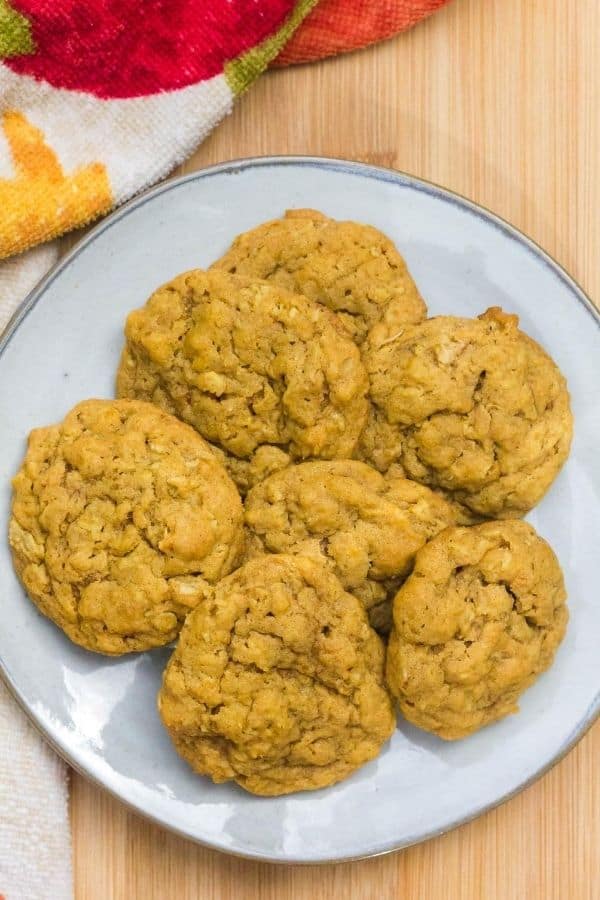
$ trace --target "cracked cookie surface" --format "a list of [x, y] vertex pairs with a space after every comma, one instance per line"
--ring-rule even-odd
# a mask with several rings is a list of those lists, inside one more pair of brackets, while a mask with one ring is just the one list
[[189, 616], [165, 672], [158, 702], [161, 717], [178, 751], [198, 773], [210, 776], [216, 783], [233, 780], [254, 794], [275, 795], [320, 788], [339, 781], [377, 755], [396, 727], [391, 702], [383, 683], [384, 645], [369, 625], [359, 600], [344, 591], [337, 579], [324, 566], [308, 558], [285, 555], [268, 555], [250, 561], [215, 586], [207, 600]]
[[367, 417], [367, 378], [358, 350], [331, 312], [302, 296], [292, 294], [278, 286], [230, 275], [224, 272], [195, 270], [184, 274], [157, 290], [144, 307], [129, 314], [126, 326], [126, 345], [117, 377], [118, 395], [150, 401], [183, 419], [232, 458], [229, 469], [242, 491], [247, 488], [262, 465], [254, 466], [256, 455], [273, 453], [290, 459], [351, 457]]
[[32, 431], [24, 461], [13, 481], [13, 501], [9, 537], [16, 571], [34, 603], [76, 643], [90, 650], [114, 655], [165, 645], [175, 638], [187, 613], [203, 598], [210, 584], [230, 572], [241, 556], [243, 541], [243, 515], [240, 497], [235, 486], [206, 443], [191, 428], [150, 404], [135, 401], [90, 400], [77, 405], [60, 424]]
[[536, 342], [518, 330], [518, 318], [493, 307], [477, 319], [441, 316], [385, 334], [371, 335], [362, 350], [370, 381], [371, 412], [357, 454], [382, 471], [397, 463], [407, 477], [448, 493], [474, 514], [496, 518], [521, 516], [541, 499], [567, 458], [572, 434], [572, 419], [566, 382], [554, 362]]
[[469, 527], [454, 527], [442, 532], [417, 553], [414, 570], [396, 596], [393, 607], [394, 624], [387, 652], [386, 680], [405, 717], [415, 725], [449, 740], [464, 737], [480, 728], [518, 710], [518, 698], [551, 663], [565, 632], [568, 618], [565, 587], [560, 566], [552, 549], [527, 522], [506, 520]]
[[386, 478], [363, 462], [346, 460], [307, 462], [291, 466], [270, 476], [251, 490], [245, 501], [245, 519], [248, 530], [248, 552], [253, 555], [268, 552], [303, 554], [325, 562], [341, 582], [345, 589], [359, 598], [367, 610], [372, 626], [383, 632], [388, 632], [391, 625], [391, 600], [412, 566], [415, 554], [425, 542], [447, 526], [456, 523], [456, 514], [447, 502], [426, 487], [402, 478]]
[[344, 324], [355, 341], [360, 344], [371, 327], [383, 317], [389, 327], [395, 328], [403, 323], [420, 321], [426, 316], [426, 308], [402, 257], [390, 239], [373, 227], [355, 222], [334, 220], [314, 210], [288, 210], [282, 219], [270, 221], [238, 236], [229, 250], [213, 266], [230, 272], [268, 280], [294, 292], [302, 294], [332, 310]]

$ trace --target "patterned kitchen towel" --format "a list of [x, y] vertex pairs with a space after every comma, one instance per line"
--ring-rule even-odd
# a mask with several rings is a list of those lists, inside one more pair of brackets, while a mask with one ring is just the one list
[[7, 257], [90, 221], [162, 177], [183, 161], [232, 107], [234, 97], [247, 88], [275, 56], [317, 0], [144, 0], [28, 0], [0, 0], [0, 258]]

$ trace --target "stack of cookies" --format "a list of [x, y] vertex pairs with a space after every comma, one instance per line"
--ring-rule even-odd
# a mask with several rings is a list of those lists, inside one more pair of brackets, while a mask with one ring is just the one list
[[393, 699], [409, 722], [449, 740], [463, 737], [517, 709], [518, 697], [550, 663], [567, 627], [565, 588], [558, 561], [548, 544], [522, 518], [546, 493], [570, 452], [572, 421], [565, 379], [544, 349], [519, 330], [517, 317], [492, 307], [477, 318], [432, 317], [392, 241], [371, 226], [335, 221], [313, 210], [296, 210], [238, 237], [212, 269], [187, 272], [160, 288], [126, 320], [126, 342], [117, 378], [117, 400], [89, 400], [77, 405], [60, 425], [35, 430], [15, 482], [10, 540], [17, 573], [34, 603], [76, 643], [107, 655], [143, 651], [178, 640], [159, 693], [159, 711], [178, 751], [200, 773], [268, 796], [333, 785], [379, 753], [395, 728]]

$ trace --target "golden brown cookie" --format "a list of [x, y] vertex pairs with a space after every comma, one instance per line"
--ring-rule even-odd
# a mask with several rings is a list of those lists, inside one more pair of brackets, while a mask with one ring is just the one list
[[301, 296], [265, 282], [254, 282], [216, 270], [206, 272], [198, 270], [184, 274], [157, 290], [144, 307], [129, 314], [126, 327], [126, 344], [118, 376], [118, 395], [151, 401], [193, 425], [203, 437], [219, 446], [235, 460], [230, 471], [243, 490], [255, 476], [254, 458], [258, 451], [286, 454], [290, 459], [351, 457], [367, 416], [367, 377], [358, 350], [330, 311]]
[[398, 463], [407, 477], [444, 491], [474, 513], [484, 517], [508, 518], [522, 515], [542, 498], [567, 458], [572, 434], [572, 419], [566, 382], [554, 362], [537, 343], [518, 330], [518, 318], [493, 307], [477, 319], [442, 316], [387, 334], [372, 332], [363, 348], [363, 358], [370, 378], [371, 416], [360, 441], [359, 456], [383, 471]]
[[186, 614], [201, 600], [210, 584], [229, 573], [240, 557], [243, 543], [242, 506], [236, 488], [207, 445], [194, 430], [154, 406], [138, 401], [89, 400], [76, 406], [59, 425], [34, 430], [30, 436], [26, 457], [14, 481], [10, 542], [16, 571], [34, 603], [76, 643], [88, 649], [108, 654], [120, 654], [167, 644], [176, 637]]
[[528, 523], [517, 520], [508, 520], [467, 527], [454, 527], [442, 532], [417, 553], [414, 569], [394, 600], [393, 611], [394, 624], [387, 652], [387, 681], [405, 717], [416, 725], [449, 740], [464, 737], [482, 727], [518, 710], [517, 699], [552, 662], [554, 654], [564, 635], [568, 619], [565, 588], [561, 568], [551, 548]]
[[402, 257], [390, 239], [373, 227], [350, 221], [336, 221], [314, 210], [288, 210], [283, 218], [265, 223], [237, 237], [229, 251], [213, 266], [241, 275], [268, 280], [288, 290], [302, 294], [334, 311], [357, 343], [361, 343], [372, 326], [384, 316], [389, 327], [395, 328], [404, 323], [420, 322], [426, 316], [426, 308]]
[[178, 751], [198, 773], [209, 776], [216, 782], [234, 780], [248, 791], [262, 795], [277, 795], [325, 787], [339, 781], [376, 755], [391, 735], [395, 724], [391, 703], [383, 683], [384, 645], [369, 625], [360, 601], [343, 590], [338, 580], [321, 564], [302, 556], [270, 555], [251, 560], [219, 583], [188, 618], [175, 651], [167, 667], [159, 697], [159, 713]]
[[391, 601], [399, 586], [411, 569], [415, 554], [425, 542], [447, 526], [457, 523], [455, 512], [447, 502], [426, 487], [402, 478], [385, 478], [374, 469], [358, 461], [337, 460], [333, 461], [313, 461], [291, 466], [271, 476], [251, 490], [245, 501], [245, 519], [249, 534], [248, 549], [251, 554], [270, 552], [301, 554], [324, 561], [339, 579], [345, 589], [359, 598], [367, 610], [372, 626], [385, 633], [391, 628]]

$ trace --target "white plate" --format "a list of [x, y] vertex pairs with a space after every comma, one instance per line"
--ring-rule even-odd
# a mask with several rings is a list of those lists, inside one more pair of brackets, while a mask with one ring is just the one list
[[547, 348], [567, 376], [572, 394], [576, 425], [572, 456], [547, 497], [529, 518], [554, 547], [565, 569], [571, 612], [569, 631], [553, 666], [523, 697], [520, 713], [458, 743], [446, 743], [402, 723], [381, 756], [341, 784], [325, 790], [277, 799], [259, 799], [231, 785], [216, 786], [197, 776], [178, 758], [159, 722], [154, 701], [168, 649], [114, 660], [87, 653], [74, 645], [32, 607], [13, 573], [5, 541], [0, 549], [1, 667], [6, 681], [35, 724], [70, 763], [138, 811], [166, 827], [205, 844], [245, 856], [288, 862], [320, 862], [378, 854], [417, 842], [468, 820], [523, 788], [569, 750], [600, 712], [600, 604], [598, 596], [598, 536], [600, 532], [600, 467], [598, 463], [600, 359], [599, 316], [573, 281], [534, 244], [490, 213], [442, 189], [390, 171], [350, 163], [304, 158], [270, 158], [223, 165], [161, 185], [103, 221], [53, 270], [16, 316], [0, 344], [0, 498], [3, 523], [7, 522], [10, 496], [9, 479], [18, 467], [30, 428], [59, 421], [73, 404], [87, 397], [111, 397], [126, 312], [142, 304], [155, 287], [183, 270], [209, 264], [226, 249], [233, 236], [292, 207], [315, 207], [333, 216], [374, 224], [392, 237], [404, 255], [432, 313], [476, 315], [492, 304], [520, 314], [523, 328]]

